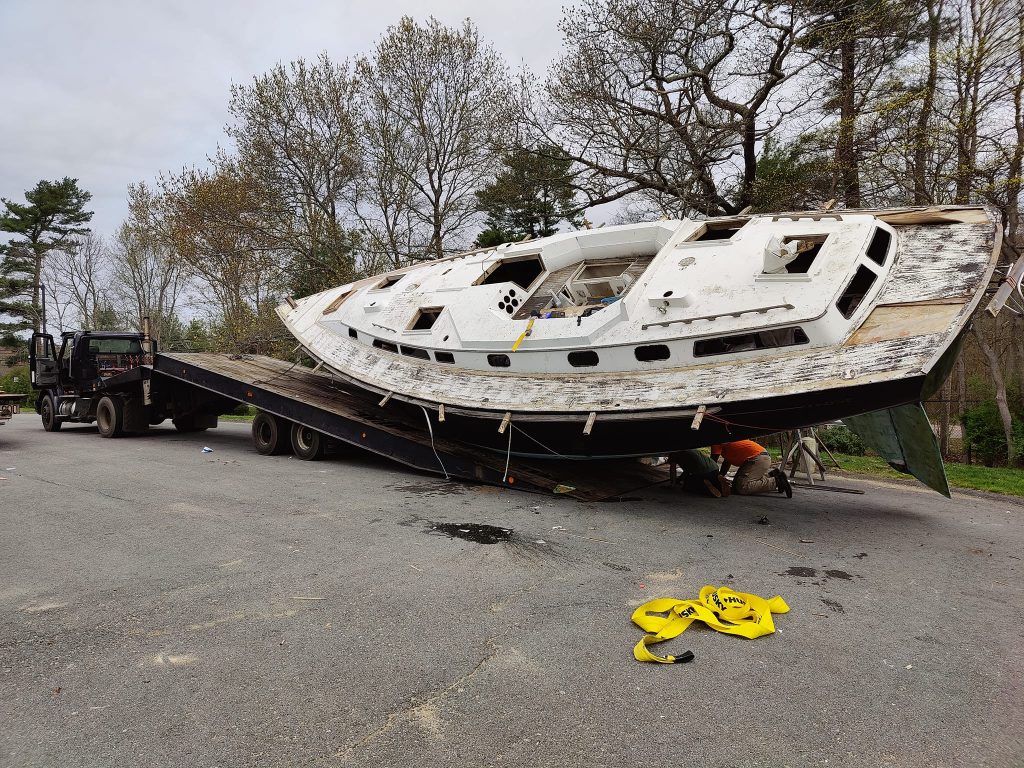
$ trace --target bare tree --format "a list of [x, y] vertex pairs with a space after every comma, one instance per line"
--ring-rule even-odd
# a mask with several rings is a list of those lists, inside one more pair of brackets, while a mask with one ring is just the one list
[[546, 85], [546, 109], [528, 109], [529, 122], [546, 142], [562, 148], [578, 165], [577, 183], [593, 206], [640, 194], [675, 202], [676, 211], [708, 214], [735, 213], [751, 204], [756, 177], [758, 148], [800, 105], [796, 92], [787, 97], [782, 86], [811, 61], [796, 46], [806, 27], [795, 7], [744, 0], [684, 0], [667, 4], [651, 0], [604, 0], [567, 13], [562, 25], [567, 51], [552, 67]]
[[500, 159], [494, 149], [509, 131], [511, 91], [507, 70], [497, 52], [480, 38], [478, 30], [468, 19], [458, 28], [447, 28], [431, 17], [423, 26], [406, 16], [396, 25], [388, 29], [369, 56], [358, 60], [364, 106], [364, 157], [369, 170], [357, 211], [368, 230], [372, 247], [387, 254], [396, 265], [413, 258], [437, 258], [465, 242], [467, 229], [478, 217], [474, 192], [491, 179]]
[[115, 234], [110, 252], [111, 293], [128, 325], [141, 332], [144, 317], [150, 317], [150, 333], [159, 343], [167, 324], [173, 322], [179, 298], [185, 283], [182, 265], [160, 234], [157, 218], [160, 214], [158, 197], [143, 183], [129, 186], [129, 216]]
[[[299, 59], [286, 66], [279, 64], [247, 85], [233, 85], [229, 107], [234, 122], [225, 129], [238, 148], [237, 164], [243, 168], [251, 185], [264, 196], [264, 217], [256, 223], [262, 230], [261, 236], [273, 239], [280, 250], [290, 256], [289, 270], [297, 293], [310, 293], [351, 279], [354, 272], [352, 239], [343, 219], [360, 166], [358, 128], [357, 83], [347, 63], [336, 64], [323, 54], [314, 63]], [[308, 285], [309, 275], [317, 275], [316, 284]]]
[[61, 247], [50, 250], [48, 262], [43, 267], [46, 281], [51, 293], [51, 306], [57, 314], [62, 329], [69, 320], [83, 329], [109, 329], [112, 319], [109, 315], [110, 303], [109, 291], [110, 275], [106, 244], [101, 235], [89, 233], [68, 241]]
[[270, 309], [275, 298], [281, 294], [284, 280], [283, 262], [272, 238], [268, 238], [258, 223], [266, 217], [259, 188], [234, 164], [224, 162], [211, 171], [189, 170], [162, 178], [159, 202], [159, 230], [167, 240], [185, 275], [196, 279], [196, 303], [208, 311], [218, 326], [224, 345], [236, 351], [265, 352], [272, 346]]

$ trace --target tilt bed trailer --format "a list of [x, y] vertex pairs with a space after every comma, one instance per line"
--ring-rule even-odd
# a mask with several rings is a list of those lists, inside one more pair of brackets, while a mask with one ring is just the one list
[[546, 493], [563, 493], [582, 500], [609, 499], [669, 479], [664, 470], [651, 468], [634, 461], [538, 461], [486, 452], [432, 436], [439, 413], [346, 388], [333, 377], [299, 365], [261, 356], [208, 353], [160, 353], [147, 334], [83, 331], [63, 333], [59, 352], [51, 335], [34, 333], [30, 348], [30, 368], [36, 403], [45, 431], [56, 432], [66, 423], [96, 423], [100, 436], [111, 438], [144, 431], [169, 419], [180, 432], [196, 432], [217, 426], [218, 417], [243, 403], [259, 409], [251, 427], [255, 449], [264, 456], [292, 452], [299, 459], [315, 461], [330, 451], [356, 446], [422, 471], [451, 478]]

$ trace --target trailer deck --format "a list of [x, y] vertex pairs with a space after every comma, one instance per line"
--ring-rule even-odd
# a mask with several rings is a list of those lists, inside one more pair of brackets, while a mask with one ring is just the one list
[[197, 387], [215, 395], [252, 406], [289, 421], [306, 426], [349, 446], [356, 446], [418, 470], [457, 479], [542, 493], [560, 493], [585, 501], [616, 499], [635, 490], [669, 480], [667, 471], [630, 460], [573, 461], [565, 460], [532, 460], [483, 451], [471, 446], [434, 438], [433, 432], [440, 413], [406, 403], [382, 401], [369, 393], [349, 387], [331, 375], [264, 356], [211, 353], [159, 353], [153, 361], [154, 384], [162, 377]]

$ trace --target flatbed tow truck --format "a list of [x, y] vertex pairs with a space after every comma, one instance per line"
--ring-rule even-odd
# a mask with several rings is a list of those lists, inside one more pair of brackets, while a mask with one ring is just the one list
[[421, 471], [455, 479], [545, 493], [558, 493], [588, 501], [620, 498], [625, 493], [668, 480], [666, 472], [631, 461], [593, 461], [533, 460], [497, 454], [433, 437], [439, 413], [351, 388], [328, 374], [300, 365], [262, 356], [215, 353], [161, 353], [148, 334], [81, 331], [63, 333], [59, 353], [51, 334], [34, 333], [29, 351], [32, 385], [37, 394], [35, 407], [47, 432], [56, 432], [66, 423], [96, 424], [100, 436], [110, 438], [142, 432], [169, 419], [180, 432], [196, 432], [217, 426], [219, 416], [234, 410], [240, 402], [258, 409], [251, 429], [255, 449], [264, 456], [291, 452], [301, 460], [318, 460], [328, 452], [355, 446]]

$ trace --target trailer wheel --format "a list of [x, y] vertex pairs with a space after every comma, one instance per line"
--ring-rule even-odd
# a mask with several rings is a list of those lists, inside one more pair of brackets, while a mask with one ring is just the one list
[[286, 453], [291, 450], [289, 435], [289, 430], [291, 423], [272, 414], [261, 411], [254, 417], [252, 425], [252, 439], [257, 452], [263, 455], [278, 455]]
[[123, 404], [120, 397], [113, 396], [104, 396], [99, 401], [96, 411], [96, 420], [99, 433], [102, 437], [111, 438], [120, 436], [123, 432], [124, 417]]
[[63, 421], [57, 417], [55, 404], [51, 395], [47, 394], [42, 399], [40, 406], [40, 412], [44, 430], [48, 432], [55, 432], [61, 429]]
[[311, 461], [320, 459], [324, 454], [326, 440], [325, 436], [315, 430], [300, 424], [293, 424], [291, 430], [291, 446], [296, 457], [303, 460]]

